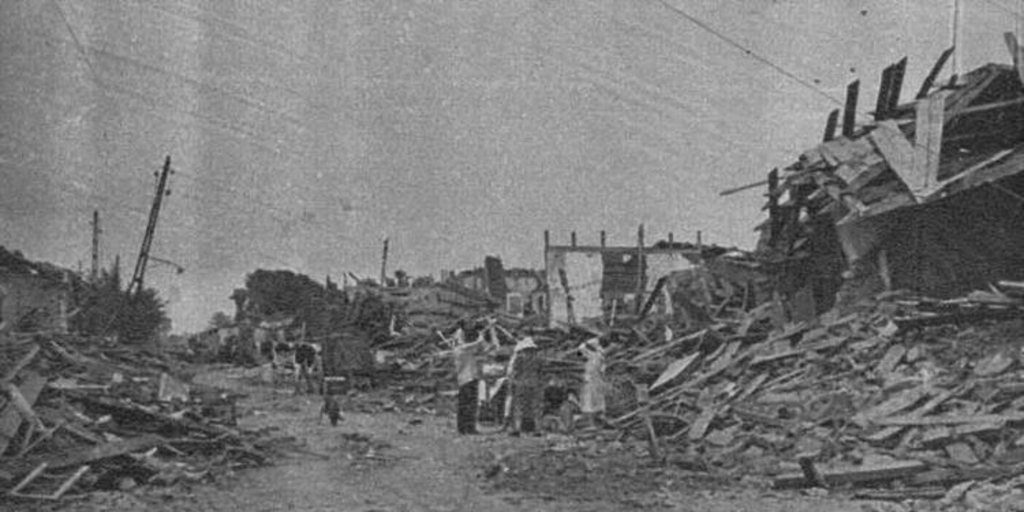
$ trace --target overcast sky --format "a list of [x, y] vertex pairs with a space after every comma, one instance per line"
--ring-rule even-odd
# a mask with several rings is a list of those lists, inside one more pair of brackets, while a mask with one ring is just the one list
[[[480, 266], [486, 254], [500, 255], [509, 266], [542, 267], [543, 231], [550, 228], [555, 243], [567, 243], [574, 229], [582, 243], [595, 243], [602, 228], [612, 244], [633, 244], [638, 224], [644, 223], [649, 238], [691, 239], [702, 229], [705, 242], [753, 248], [755, 225], [763, 218], [761, 189], [719, 198], [720, 190], [760, 180], [771, 167], [786, 165], [820, 138], [827, 113], [841, 101], [848, 81], [862, 78], [861, 111], [873, 109], [881, 69], [904, 56], [910, 57], [903, 99], [910, 98], [939, 54], [950, 45], [950, 0], [664, 0], [283, 1], [274, 0], [4, 0], [0, 10], [0, 244], [69, 268], [89, 267], [92, 210], [101, 210], [103, 265], [120, 253], [123, 273], [131, 275], [154, 191], [154, 174], [170, 154], [174, 170], [152, 252], [187, 268], [180, 276], [167, 266], [151, 264], [146, 280], [166, 299], [177, 331], [199, 330], [216, 310], [233, 311], [228, 295], [256, 268], [289, 268], [321, 280], [350, 271], [369, 277], [379, 273], [381, 239], [391, 237], [390, 267], [419, 275]], [[1014, 28], [1020, 0], [964, 0], [964, 68], [1009, 60], [1001, 33]], [[753, 52], [749, 55], [708, 31], [708, 27]]]

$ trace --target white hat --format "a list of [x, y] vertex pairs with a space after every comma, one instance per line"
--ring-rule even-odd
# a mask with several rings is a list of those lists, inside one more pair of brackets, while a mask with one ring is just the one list
[[600, 344], [599, 338], [595, 337], [589, 339], [584, 342], [579, 346], [579, 350], [583, 350], [587, 349], [592, 350], [599, 351], [603, 350]]
[[531, 336], [527, 336], [521, 340], [515, 345], [514, 352], [518, 352], [525, 349], [530, 348], [538, 348]]

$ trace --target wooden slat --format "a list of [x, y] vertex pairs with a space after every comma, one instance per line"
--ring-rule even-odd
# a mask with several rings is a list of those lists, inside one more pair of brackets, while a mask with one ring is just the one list
[[902, 133], [895, 122], [883, 120], [869, 136], [878, 148], [889, 165], [913, 194], [915, 198], [919, 200], [924, 192], [928, 187], [928, 175], [918, 172], [922, 169], [915, 165], [915, 149]]
[[842, 129], [842, 133], [844, 137], [851, 138], [854, 133], [857, 103], [858, 101], [860, 81], [856, 80], [849, 84], [847, 88]]
[[891, 85], [889, 89], [886, 108], [887, 115], [891, 115], [898, 105], [907, 65], [908, 59], [904, 56], [894, 67]]
[[918, 177], [915, 182], [922, 184], [927, 188], [938, 182], [938, 173], [942, 143], [942, 137], [945, 114], [944, 113], [946, 94], [940, 93], [931, 96], [918, 102], [915, 107], [916, 111], [914, 175]]
[[[16, 435], [22, 422], [22, 414], [13, 403], [9, 403], [0, 413], [0, 454], [2, 454], [7, 448], [11, 439]], [[26, 372], [23, 383], [18, 388], [18, 390], [28, 404], [33, 406], [46, 381], [44, 377], [34, 372]]]
[[884, 68], [881, 76], [881, 80], [877, 98], [874, 116], [877, 122], [886, 117], [888, 103], [889, 91], [892, 86], [894, 67], [895, 66], [891, 65]]
[[830, 141], [834, 139], [838, 123], [838, 119], [840, 111], [837, 109], [832, 110], [827, 117], [826, 125], [823, 137], [823, 141], [826, 142]]
[[926, 98], [941, 70], [952, 54], [956, 47], [951, 47], [944, 51], [936, 62], [923, 82], [919, 91], [916, 96], [916, 99], [920, 100]]
[[1010, 32], [1004, 33], [1004, 37], [1013, 61], [1015, 69], [1022, 84], [1024, 84], [1024, 48], [1021, 47], [1014, 33]]

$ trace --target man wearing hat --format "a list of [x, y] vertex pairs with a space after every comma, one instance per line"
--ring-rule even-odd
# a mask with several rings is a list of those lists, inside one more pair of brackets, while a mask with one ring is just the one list
[[594, 337], [579, 345], [579, 351], [586, 359], [584, 367], [583, 384], [580, 399], [580, 408], [590, 427], [594, 426], [597, 419], [603, 416], [606, 408], [605, 399], [605, 352], [598, 338]]
[[509, 381], [511, 385], [512, 399], [512, 429], [510, 434], [516, 436], [521, 433], [536, 433], [543, 406], [543, 395], [542, 362], [539, 350], [532, 337], [526, 337], [518, 342], [515, 346]]
[[478, 403], [478, 390], [481, 373], [482, 358], [488, 346], [480, 335], [475, 342], [465, 343], [463, 329], [459, 328], [456, 332], [454, 338], [455, 346], [453, 352], [458, 383], [457, 412], [456, 422], [458, 434], [478, 434], [476, 426]]

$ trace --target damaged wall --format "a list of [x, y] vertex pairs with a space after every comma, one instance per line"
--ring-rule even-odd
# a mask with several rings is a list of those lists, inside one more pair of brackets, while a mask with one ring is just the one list
[[1003, 279], [1016, 280], [1024, 279], [1024, 201], [1024, 177], [1019, 175], [990, 186], [979, 187], [937, 202], [903, 210], [886, 218], [881, 230], [881, 247], [885, 248], [893, 289], [913, 289], [939, 297], [950, 297]]
[[549, 297], [549, 313], [551, 322], [575, 323], [588, 319], [603, 318], [611, 300], [632, 300], [640, 287], [646, 293], [651, 293], [660, 278], [678, 271], [694, 268], [694, 263], [690, 260], [697, 257], [693, 251], [684, 249], [645, 249], [641, 259], [637, 248], [610, 247], [548, 247], [546, 257], [546, 272]]
[[43, 330], [61, 332], [67, 332], [67, 320], [66, 315], [67, 293], [64, 285], [39, 276], [19, 273], [0, 267], [0, 331], [23, 330]]

